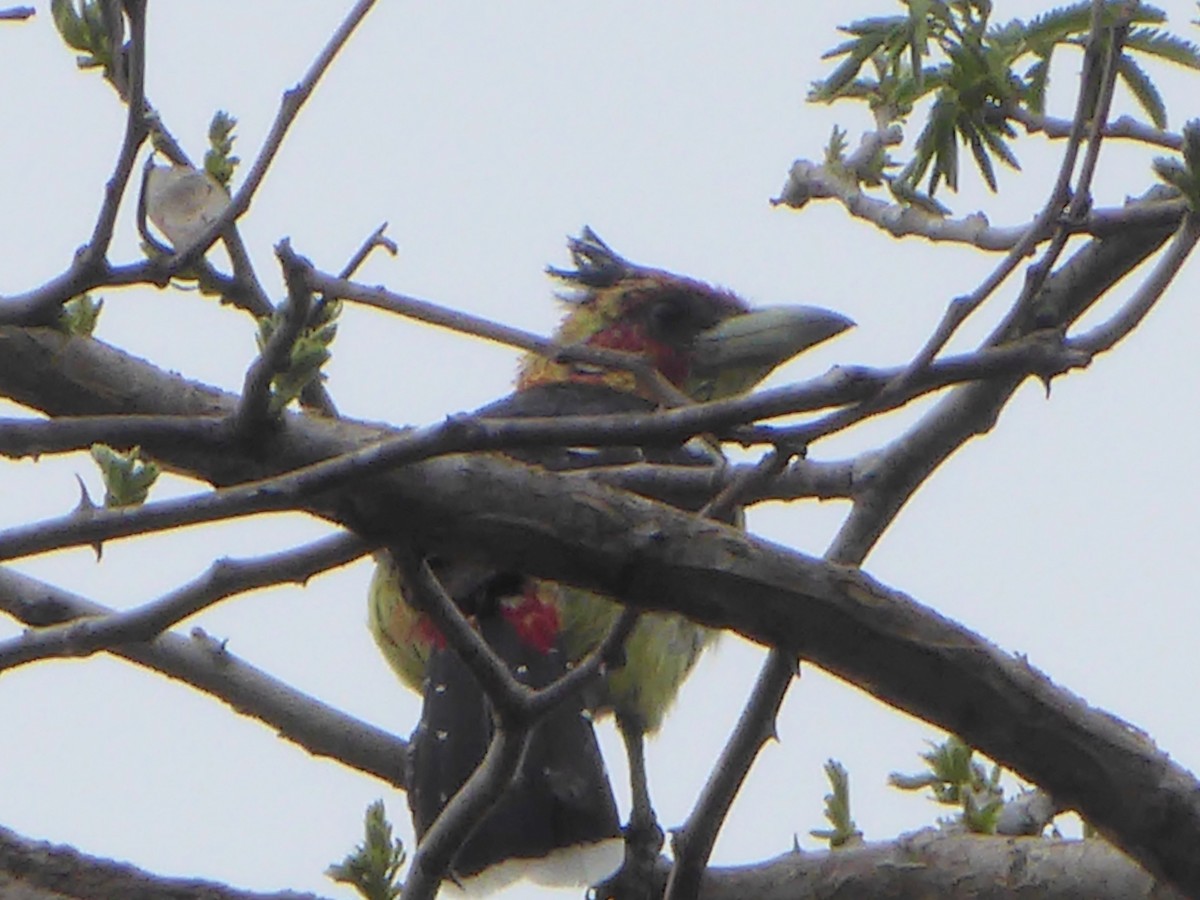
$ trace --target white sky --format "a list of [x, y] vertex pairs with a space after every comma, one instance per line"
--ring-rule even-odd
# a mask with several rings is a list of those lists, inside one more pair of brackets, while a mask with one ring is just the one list
[[[855, 317], [860, 328], [776, 375], [774, 383], [816, 375], [835, 363], [898, 364], [911, 356], [954, 296], [970, 291], [995, 260], [979, 251], [888, 239], [829, 205], [794, 213], [769, 207], [794, 156], [819, 157], [834, 121], [849, 126], [852, 142], [868, 122], [855, 106], [811, 107], [802, 101], [840, 22], [900, 9], [882, 0], [811, 3], [531, 3], [380, 3], [302, 113], [242, 227], [265, 284], [280, 293], [270, 247], [284, 235], [320, 265], [335, 271], [383, 219], [402, 249], [398, 260], [376, 256], [360, 278], [545, 334], [558, 317], [542, 266], [567, 262], [562, 239], [586, 222], [629, 258], [719, 282], [760, 303], [817, 302]], [[1194, 422], [1197, 274], [1193, 265], [1126, 345], [1056, 385], [1048, 403], [1036, 382], [1022, 389], [992, 435], [965, 448], [919, 493], [866, 563], [868, 571], [1042, 667], [1055, 680], [1152, 734], [1183, 766], [1200, 767], [1200, 707], [1178, 701], [1199, 674], [1195, 651], [1200, 434]], [[408, 829], [403, 795], [337, 764], [316, 760], [201, 694], [107, 658], [33, 665], [0, 677], [0, 825], [166, 873], [207, 877], [254, 889], [296, 888], [345, 897], [321, 872], [359, 840], [363, 807], [382, 795], [396, 823]], [[94, 73], [79, 73], [52, 29], [46, 2], [30, 24], [0, 26], [0, 122], [0, 292], [19, 293], [61, 271], [88, 234], [119, 144], [124, 111]], [[724, 829], [714, 860], [743, 863], [782, 852], [822, 822], [823, 762], [833, 756], [850, 767], [855, 819], [871, 840], [930, 823], [939, 811], [883, 784], [890, 770], [912, 770], [936, 732], [809, 668], [791, 692], [779, 726], [782, 742], [767, 748]], [[299, 78], [351, 2], [152, 2], [147, 92], [171, 129], [199, 159], [212, 111], [225, 108], [240, 119], [238, 152], [252, 159], [286, 89]], [[417, 720], [417, 699], [400, 688], [376, 653], [365, 628], [366, 564], [314, 580], [306, 590], [279, 590], [236, 599], [196, 621], [238, 654], [316, 696], [404, 735]], [[329, 372], [331, 393], [346, 414], [405, 424], [431, 421], [502, 395], [515, 369], [513, 351], [360, 309], [346, 309]], [[101, 565], [84, 549], [23, 562], [17, 568], [117, 607], [143, 602], [198, 574], [215, 555], [250, 555], [317, 536], [325, 526], [299, 517], [279, 517], [107, 545]], [[190, 376], [235, 390], [254, 351], [251, 321], [193, 293], [109, 292], [97, 336]], [[757, 672], [761, 651], [730, 637], [702, 663], [649, 755], [652, 791], [664, 824], [681, 822]], [[100, 492], [95, 468], [82, 456], [0, 467], [0, 527], [65, 513], [77, 502], [76, 472]], [[1056, 149], [1034, 139], [1016, 144], [1026, 174], [1001, 173], [1003, 196], [992, 199], [966, 171], [964, 195], [942, 197], [962, 214], [985, 206], [993, 224], [1020, 224], [1038, 208], [1053, 175]], [[843, 507], [805, 503], [756, 510], [750, 525], [757, 533], [819, 555], [837, 527]], [[1097, 205], [1113, 205], [1151, 184], [1147, 151], [1110, 147], [1098, 176]], [[837, 458], [893, 435], [911, 413], [868, 426], [813, 451], [816, 458]], [[1177, 130], [1194, 109], [1195, 81], [1171, 70], [1161, 74]], [[955, 345], [964, 350], [997, 318], [1017, 279]], [[123, 214], [113, 259], [137, 257], [131, 206]], [[1195, 40], [1194, 3], [1168, 0], [1175, 27]], [[624, 765], [614, 733], [601, 735], [624, 804]], [[1059, 111], [1067, 114], [1077, 57], [1059, 66]], [[998, 19], [1034, 13], [1043, 3], [999, 3]], [[197, 489], [174, 481], [156, 497]]]

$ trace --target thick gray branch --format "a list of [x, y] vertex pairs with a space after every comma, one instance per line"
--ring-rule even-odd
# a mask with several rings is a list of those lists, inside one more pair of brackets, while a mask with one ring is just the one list
[[[975, 900], [1011, 900], [1014, 896], [1035, 895], [1041, 900], [1116, 900], [1152, 896], [1165, 900], [1181, 900], [1180, 896], [1157, 885], [1126, 857], [1102, 841], [1049, 841], [1039, 838], [1006, 839], [974, 835], [944, 835], [925, 830], [887, 843], [819, 853], [789, 853], [753, 867], [712, 867], [707, 872], [700, 900], [811, 900], [832, 896], [911, 898], [971, 896]], [[208, 882], [160, 877], [127, 865], [87, 856], [70, 848], [32, 841], [0, 827], [0, 897], [20, 897], [29, 900], [113, 900], [137, 897], [146, 900], [321, 900], [316, 895], [287, 892], [267, 894], [246, 892]], [[665, 865], [659, 873], [659, 888], [667, 878]]]

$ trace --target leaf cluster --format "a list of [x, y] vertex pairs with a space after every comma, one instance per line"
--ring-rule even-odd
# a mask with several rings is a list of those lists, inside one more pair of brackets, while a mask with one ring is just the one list
[[233, 144], [236, 137], [233, 132], [237, 124], [237, 119], [224, 110], [218, 110], [213, 116], [209, 126], [208, 135], [210, 147], [206, 152], [204, 160], [204, 167], [207, 173], [222, 186], [228, 189], [236, 167], [240, 162], [240, 158], [232, 154]]
[[889, 783], [902, 790], [914, 791], [928, 788], [934, 800], [943, 805], [960, 807], [961, 823], [971, 832], [985, 834], [995, 833], [997, 823], [1004, 806], [1004, 794], [999, 782], [1003, 771], [994, 763], [990, 770], [974, 759], [974, 750], [954, 735], [940, 744], [934, 744], [929, 752], [921, 755], [927, 766], [926, 771], [910, 775], [891, 773]]
[[[1090, 39], [1093, 5], [1087, 0], [1051, 10], [1026, 22], [1016, 18], [1003, 25], [990, 25], [991, 0], [900, 0], [905, 14], [858, 20], [840, 29], [850, 38], [826, 52], [824, 58], [842, 60], [826, 78], [814, 84], [808, 99], [827, 103], [846, 98], [865, 102], [888, 123], [903, 120], [920, 100], [930, 100], [928, 118], [915, 143], [913, 157], [894, 179], [899, 199], [912, 202], [916, 185], [928, 176], [926, 187], [930, 200], [942, 182], [955, 191], [959, 183], [959, 146], [967, 147], [982, 178], [993, 191], [997, 190], [996, 160], [1016, 170], [1020, 165], [1009, 143], [1016, 134], [1012, 113], [1019, 109], [1043, 115], [1053, 55], [1061, 47], [1086, 47]], [[1155, 27], [1166, 21], [1165, 12], [1149, 5], [1110, 0], [1104, 5], [1098, 44], [1103, 51], [1119, 38], [1121, 51], [1116, 61], [1116, 74], [1158, 129], [1166, 126], [1166, 106], [1152, 79], [1135, 57], [1146, 56], [1200, 70], [1200, 49], [1193, 43]], [[1101, 72], [1085, 72], [1094, 102]]]
[[[337, 332], [337, 320], [342, 308], [340, 300], [316, 304], [308, 322], [291, 346], [287, 365], [273, 376], [271, 386], [270, 415], [277, 415], [290, 403], [299, 397], [307, 386], [323, 380], [322, 366], [332, 357], [330, 348]], [[256, 339], [260, 352], [265, 350], [269, 341], [281, 325], [286, 311], [281, 309], [271, 316], [259, 318]]]
[[1192, 211], [1200, 210], [1200, 120], [1192, 120], [1183, 129], [1182, 161], [1172, 157], [1156, 157], [1152, 164], [1155, 172], [1160, 179], [1179, 190], [1187, 200]]
[[103, 298], [93, 299], [90, 294], [85, 293], [66, 302], [60, 309], [57, 327], [66, 334], [82, 337], [88, 337], [92, 336], [104, 303]]
[[116, 62], [116, 51], [122, 46], [124, 39], [124, 20], [118, 4], [101, 2], [101, 0], [80, 0], [79, 9], [72, 0], [52, 0], [51, 5], [52, 18], [59, 33], [65, 43], [81, 53], [76, 60], [80, 69], [102, 68], [107, 76], [112, 77]]
[[134, 447], [125, 452], [118, 451], [109, 446], [97, 443], [90, 448], [90, 454], [100, 470], [105, 486], [104, 506], [109, 507], [139, 506], [146, 500], [148, 493], [160, 474], [160, 469], [155, 462], [142, 454], [140, 447]]
[[325, 874], [336, 882], [350, 885], [366, 900], [394, 900], [401, 895], [403, 887], [398, 881], [398, 875], [406, 857], [402, 841], [393, 838], [392, 824], [387, 820], [383, 800], [377, 800], [367, 808], [364, 819], [364, 841], [341, 862], [328, 867]]
[[862, 835], [851, 815], [850, 807], [848, 770], [838, 761], [831, 759], [825, 765], [825, 771], [833, 792], [825, 796], [825, 817], [832, 827], [828, 829], [815, 829], [810, 831], [811, 836], [827, 842], [832, 849], [860, 843]]

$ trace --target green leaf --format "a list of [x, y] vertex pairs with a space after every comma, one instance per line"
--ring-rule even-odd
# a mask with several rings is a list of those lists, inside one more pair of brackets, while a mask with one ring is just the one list
[[208, 134], [210, 149], [205, 153], [204, 167], [208, 174], [222, 186], [228, 189], [235, 170], [240, 161], [239, 157], [232, 155], [233, 144], [236, 138], [234, 131], [238, 120], [225, 111], [218, 110], [213, 116], [209, 126]]
[[1031, 111], [1040, 115], [1045, 113], [1045, 99], [1051, 60], [1048, 52], [1047, 55], [1033, 64], [1026, 70], [1024, 100]]
[[1091, 11], [1091, 0], [1082, 1], [1065, 7], [1058, 7], [1031, 19], [1025, 29], [1027, 41], [1052, 44], [1061, 42], [1067, 35], [1085, 33], [1090, 29]]
[[833, 792], [826, 795], [824, 815], [831, 825], [832, 829], [820, 829], [809, 831], [812, 836], [828, 842], [833, 849], [861, 842], [862, 832], [858, 830], [851, 814], [849, 792], [849, 773], [839, 761], [829, 759], [824, 767]]
[[958, 151], [955, 124], [959, 111], [957, 97], [948, 89], [941, 92], [932, 109], [927, 127], [918, 140], [918, 146], [927, 142], [927, 161], [933, 162], [930, 174], [928, 192], [931, 197], [935, 195], [940, 181], [944, 180], [952, 191], [958, 188]]
[[[1026, 29], [1029, 40], [1060, 42], [1068, 36], [1085, 34], [1090, 30], [1092, 0], [1080, 0], [1073, 4], [1053, 9], [1030, 20]], [[1102, 24], [1112, 26], [1117, 20], [1133, 24], [1156, 24], [1166, 21], [1166, 15], [1163, 10], [1145, 3], [1132, 4], [1124, 0], [1108, 0], [1102, 15]]]
[[1183, 151], [1185, 164], [1200, 178], [1200, 120], [1193, 119], [1186, 124], [1183, 130]]
[[394, 900], [403, 892], [403, 885], [397, 881], [406, 856], [402, 841], [393, 838], [393, 829], [386, 816], [383, 800], [378, 800], [367, 808], [364, 818], [364, 841], [340, 862], [329, 866], [325, 874], [335, 882], [350, 885], [366, 900]]
[[142, 504], [160, 473], [157, 464], [142, 455], [140, 447], [134, 447], [123, 453], [103, 444], [93, 444], [89, 452], [100, 470], [106, 489], [104, 503], [106, 507], [136, 506]]
[[981, 175], [991, 191], [996, 192], [998, 188], [994, 169], [986, 146], [980, 136], [979, 130], [970, 123], [964, 123], [960, 130], [971, 151]]
[[110, 71], [113, 63], [112, 49], [122, 43], [124, 21], [120, 13], [106, 15], [105, 9], [98, 0], [81, 0], [78, 10], [72, 0], [52, 0], [51, 9], [56, 28], [64, 41], [69, 47], [82, 53], [76, 61], [80, 68], [104, 68], [106, 72]]
[[998, 156], [1008, 166], [1016, 171], [1020, 171], [1021, 167], [1015, 155], [1005, 140], [1005, 136], [1011, 136], [1011, 131], [1005, 122], [1002, 129], [986, 125], [980, 129], [980, 136], [991, 152]]
[[1133, 50], [1189, 68], [1200, 69], [1200, 48], [1194, 43], [1176, 35], [1156, 29], [1141, 28], [1131, 30], [1124, 40], [1124, 44], [1127, 50]]
[[87, 49], [85, 26], [82, 19], [76, 11], [74, 4], [71, 0], [52, 0], [51, 5], [52, 18], [55, 26], [64, 42], [73, 49], [82, 51]]
[[886, 180], [891, 194], [902, 204], [916, 208], [932, 216], [943, 217], [950, 215], [951, 210], [932, 197], [920, 191], [908, 182], [898, 177]]
[[927, 55], [931, 28], [929, 18], [933, 5], [931, 0], [909, 0], [909, 29], [911, 37], [909, 44], [910, 57], [909, 66], [919, 91], [923, 77], [923, 65], [921, 61], [923, 56]]
[[1186, 194], [1190, 178], [1190, 174], [1187, 167], [1177, 159], [1168, 157], [1156, 157], [1152, 162], [1152, 167], [1156, 175], [1163, 181]]
[[1167, 110], [1162, 96], [1146, 72], [1130, 57], [1124, 55], [1117, 61], [1116, 70], [1118, 75], [1129, 89], [1155, 126], [1160, 129], [1167, 128]]
[[[279, 414], [311, 384], [324, 379], [322, 368], [331, 357], [330, 347], [337, 334], [337, 320], [342, 308], [340, 301], [315, 305], [309, 321], [292, 345], [286, 369], [273, 375], [269, 411], [272, 416]], [[256, 339], [260, 352], [264, 350], [281, 321], [282, 311], [277, 311], [273, 316], [259, 318]]]
[[838, 27], [844, 33], [861, 36], [885, 36], [894, 32], [907, 29], [909, 25], [909, 17], [901, 16], [893, 16], [889, 17], [873, 17], [852, 21], [849, 25]]
[[986, 794], [978, 795], [974, 792], [967, 792], [964, 797], [962, 819], [963, 823], [970, 832], [978, 834], [994, 834], [1001, 813], [1004, 807], [1004, 802], [1002, 797], [991, 796]]
[[1179, 190], [1188, 201], [1193, 212], [1200, 211], [1200, 120], [1192, 120], [1183, 128], [1183, 160], [1171, 157], [1158, 157], [1153, 160], [1152, 165], [1154, 172], [1160, 179]]
[[846, 130], [834, 125], [832, 131], [830, 139], [825, 151], [825, 165], [843, 163], [845, 156], [845, 152], [848, 146]]
[[839, 64], [827, 78], [814, 83], [809, 95], [810, 100], [816, 102], [829, 102], [844, 95], [845, 89], [854, 82], [873, 49], [857, 48], [843, 62]]
[[974, 759], [974, 751], [953, 735], [940, 744], [934, 744], [929, 752], [921, 755], [927, 765], [927, 771], [912, 775], [892, 774], [888, 781], [894, 786], [907, 790], [929, 788], [936, 802], [961, 808], [961, 821], [971, 830], [983, 833], [993, 833], [1004, 802], [1003, 792], [1000, 787], [1002, 772], [999, 766], [993, 765], [990, 772]]
[[86, 293], [65, 303], [60, 311], [57, 327], [62, 331], [70, 335], [85, 337], [90, 337], [93, 333], [104, 302], [102, 298], [94, 300]]

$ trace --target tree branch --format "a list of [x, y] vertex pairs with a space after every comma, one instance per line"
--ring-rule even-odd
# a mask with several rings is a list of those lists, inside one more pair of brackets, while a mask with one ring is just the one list
[[76, 619], [60, 625], [27, 632], [18, 638], [0, 644], [0, 673], [34, 661], [54, 657], [83, 657], [124, 644], [147, 642], [181, 621], [233, 595], [286, 582], [305, 584], [312, 576], [353, 561], [370, 552], [371, 547], [356, 536], [340, 534], [305, 546], [258, 558], [241, 560], [219, 559], [198, 579], [150, 603], [125, 611]]
[[[196, 628], [189, 638], [167, 632], [150, 641], [110, 648], [109, 652], [193, 687], [220, 700], [239, 713], [261, 721], [284, 737], [315, 755], [331, 758], [401, 788], [406, 784], [406, 743], [381, 729], [361, 721], [295, 689], [237, 658], [220, 643]], [[87, 617], [114, 615], [113, 609], [0, 566], [0, 609], [22, 622], [35, 627], [45, 627]]]
[[83, 854], [69, 847], [30, 840], [0, 826], [0, 894], [12, 900], [151, 900], [323, 900], [316, 895], [287, 891], [268, 893], [244, 891], [207, 881], [159, 876], [128, 865]]
[[[902, 900], [970, 895], [975, 900], [1011, 900], [1015, 894], [1033, 892], [1041, 900], [1119, 900], [1152, 896], [1159, 900], [1183, 900], [1183, 896], [1158, 883], [1104, 841], [1047, 841], [1040, 838], [1001, 840], [988, 836], [937, 833], [929, 829], [903, 836], [896, 841], [816, 853], [791, 852], [754, 866], [709, 868], [700, 896], [701, 900], [821, 900], [837, 890], [854, 897], [881, 896]], [[0, 827], [0, 883], [13, 884], [25, 900], [127, 900], [133, 896], [145, 900], [323, 900], [316, 895], [287, 892], [267, 894], [240, 891], [213, 883], [157, 876], [134, 867], [80, 854], [71, 848], [32, 841]], [[654, 890], [660, 892], [668, 876], [665, 863], [657, 869]]]

